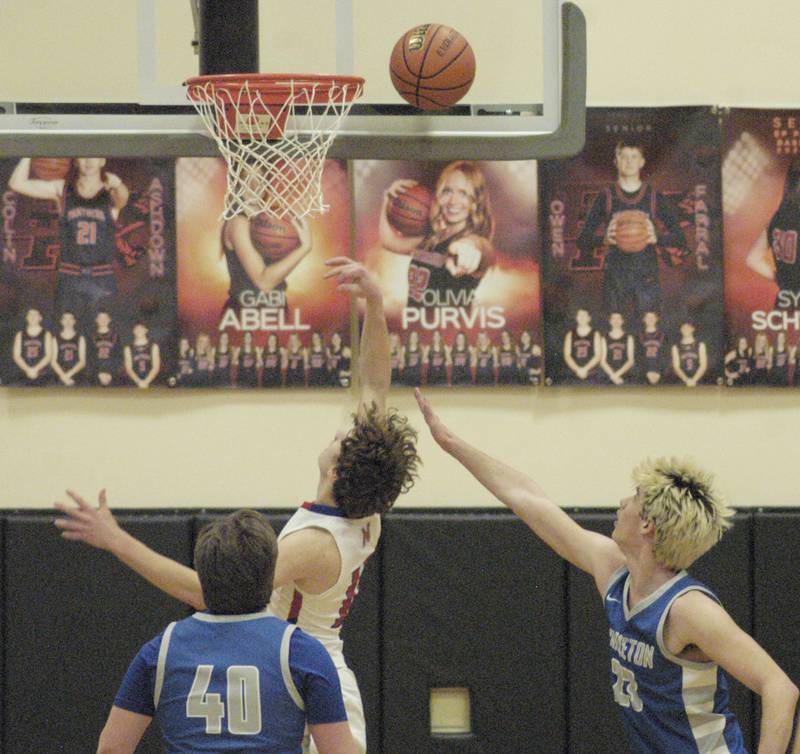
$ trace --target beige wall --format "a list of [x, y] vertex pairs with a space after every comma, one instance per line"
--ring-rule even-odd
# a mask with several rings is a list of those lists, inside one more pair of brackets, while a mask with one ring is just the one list
[[[119, 506], [292, 506], [315, 495], [317, 455], [352, 407], [343, 396], [308, 392], [295, 394], [83, 392], [1, 390], [0, 395], [0, 477], [3, 481], [0, 506], [45, 508], [68, 486], [90, 493], [107, 485], [112, 503]], [[432, 395], [442, 416], [457, 430], [510, 463], [533, 473], [557, 500], [568, 506], [611, 506], [630, 488], [630, 467], [645, 454], [690, 453], [717, 473], [734, 506], [799, 505], [798, 475], [794, 452], [798, 430], [800, 392], [707, 389], [622, 390], [453, 391]], [[800, 107], [800, 61], [800, 7], [795, 0], [765, 0], [758, 4], [741, 0], [581, 0], [589, 28], [589, 104], [626, 105], [706, 103]], [[479, 506], [492, 504], [491, 498], [423, 435], [420, 444], [425, 461], [422, 478], [401, 505]], [[403, 410], [414, 411], [408, 393], [396, 392], [392, 401]]]

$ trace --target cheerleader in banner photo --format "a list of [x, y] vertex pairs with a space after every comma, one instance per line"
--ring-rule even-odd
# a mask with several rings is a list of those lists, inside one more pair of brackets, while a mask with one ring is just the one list
[[129, 199], [129, 191], [119, 176], [105, 170], [106, 158], [73, 158], [67, 177], [53, 180], [31, 177], [31, 158], [22, 158], [10, 176], [9, 188], [18, 193], [35, 199], [52, 200], [58, 204], [60, 215], [60, 244], [55, 301], [57, 311], [69, 310], [88, 323], [100, 305], [109, 306], [118, 294], [114, 263], [118, 253], [115, 238], [115, 223]]
[[379, 222], [379, 235], [382, 246], [389, 251], [411, 257], [408, 272], [408, 307], [470, 307], [474, 302], [475, 291], [488, 269], [495, 263], [495, 251], [492, 243], [495, 223], [484, 176], [476, 162], [458, 161], [449, 164], [442, 171], [437, 181], [429, 213], [429, 226], [426, 232], [416, 235], [405, 235], [392, 226], [389, 217], [389, 204], [417, 186], [416, 180], [404, 179], [395, 180], [384, 193]]
[[351, 349], [343, 344], [342, 337], [338, 332], [334, 332], [331, 336], [330, 345], [327, 350], [328, 360], [328, 367], [331, 385], [341, 387], [349, 387], [351, 382]]
[[684, 321], [680, 326], [680, 340], [672, 346], [671, 354], [673, 371], [686, 386], [693, 387], [697, 385], [706, 373], [708, 364], [706, 344], [696, 338], [694, 322]]
[[132, 383], [143, 390], [149, 388], [158, 375], [161, 367], [160, 350], [158, 344], [149, 338], [149, 329], [146, 323], [138, 320], [132, 327], [133, 338], [130, 345], [125, 346], [124, 353], [125, 370]]
[[738, 338], [736, 349], [727, 353], [724, 360], [724, 370], [726, 382], [729, 386], [738, 385], [747, 385], [750, 381], [750, 375], [752, 368], [752, 350], [745, 335]]
[[624, 319], [621, 313], [615, 312], [609, 316], [609, 331], [602, 339], [602, 355], [600, 365], [611, 383], [615, 385], [626, 384], [625, 376], [633, 369], [635, 361], [633, 336], [627, 333], [624, 328]]
[[51, 366], [53, 371], [63, 385], [71, 387], [77, 385], [79, 373], [86, 367], [86, 345], [85, 338], [76, 331], [77, 317], [72, 311], [64, 311], [61, 316], [60, 321], [61, 328], [54, 338], [52, 353]]
[[450, 363], [450, 355], [449, 348], [444, 344], [440, 330], [434, 330], [431, 336], [431, 343], [424, 348], [424, 354], [423, 359], [426, 365], [426, 384], [429, 386], [446, 385], [447, 381], [447, 368]]
[[25, 326], [15, 334], [13, 345], [13, 360], [20, 372], [19, 384], [34, 386], [49, 384], [51, 380], [50, 365], [53, 358], [53, 338], [43, 325], [43, 317], [40, 309], [32, 307], [28, 309], [25, 315]]
[[575, 326], [565, 334], [563, 348], [563, 356], [565, 363], [577, 379], [583, 382], [594, 376], [596, 367], [600, 364], [602, 356], [602, 337], [599, 331], [593, 328], [591, 315], [586, 309], [580, 308], [575, 313]]
[[645, 313], [642, 319], [643, 327], [639, 334], [639, 358], [644, 381], [651, 385], [657, 385], [662, 381], [666, 364], [666, 336], [660, 325], [659, 315], [654, 310]]

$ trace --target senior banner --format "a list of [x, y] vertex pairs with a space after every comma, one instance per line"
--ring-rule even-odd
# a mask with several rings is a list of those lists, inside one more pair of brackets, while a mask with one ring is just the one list
[[719, 118], [709, 107], [626, 109], [591, 108], [587, 113], [587, 138], [583, 152], [571, 159], [540, 162], [544, 316], [547, 384], [620, 385], [698, 384], [716, 381], [720, 376], [724, 344], [722, 294], [722, 241], [719, 176]]
[[354, 161], [356, 257], [377, 274], [383, 288], [392, 343], [392, 382], [408, 386], [539, 385], [542, 372], [542, 354], [537, 236], [537, 181], [535, 161], [477, 162], [462, 160], [449, 163], [431, 162]]
[[784, 386], [800, 383], [797, 371], [797, 346], [800, 327], [800, 264], [797, 257], [800, 228], [800, 111], [736, 109], [724, 115], [722, 135], [722, 173], [725, 234], [725, 294], [728, 329], [728, 351], [725, 357], [725, 376], [727, 384], [734, 386]]

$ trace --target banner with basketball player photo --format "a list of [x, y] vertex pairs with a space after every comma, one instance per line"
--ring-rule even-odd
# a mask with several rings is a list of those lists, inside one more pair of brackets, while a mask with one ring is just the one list
[[535, 385], [541, 381], [542, 359], [540, 324], [539, 269], [537, 250], [537, 182], [535, 161], [473, 162], [463, 160], [452, 162], [357, 161], [353, 162], [357, 258], [376, 273], [382, 285], [392, 345], [392, 382], [408, 386]]
[[721, 374], [724, 351], [721, 205], [719, 179], [719, 117], [707, 106], [633, 109], [590, 108], [587, 112], [587, 136], [584, 150], [574, 158], [540, 162], [543, 292], [547, 384], [559, 385], [693, 385], [716, 382]]
[[19, 386], [127, 386], [145, 388], [162, 383], [173, 370], [176, 339], [174, 205], [174, 159], [48, 158], [0, 159], [0, 201], [2, 205], [0, 288], [3, 327], [0, 331], [0, 364], [4, 384]]
[[183, 157], [176, 162], [179, 340], [177, 358], [170, 385], [185, 387], [347, 387], [350, 383], [350, 297], [337, 291], [334, 282], [324, 279], [326, 258], [349, 255], [350, 232], [349, 180], [345, 161], [327, 160], [322, 177], [327, 213], [309, 220], [280, 219], [267, 214], [221, 220], [227, 176], [226, 165], [221, 158]]
[[797, 363], [798, 337], [800, 333], [800, 261], [798, 257], [798, 235], [800, 231], [800, 110], [735, 109], [723, 115], [722, 144], [722, 175], [725, 236], [725, 295], [728, 330], [728, 344], [724, 367], [726, 384], [733, 386], [787, 386], [800, 384]]

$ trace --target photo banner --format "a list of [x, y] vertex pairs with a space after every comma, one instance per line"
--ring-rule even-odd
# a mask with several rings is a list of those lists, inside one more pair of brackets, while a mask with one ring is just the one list
[[383, 289], [392, 346], [392, 382], [407, 386], [538, 385], [542, 377], [542, 353], [537, 236], [537, 179], [535, 162], [432, 162], [354, 161], [354, 183], [356, 230], [356, 258], [377, 274]]
[[587, 112], [587, 140], [582, 152], [571, 159], [540, 162], [544, 321], [547, 383], [557, 385], [696, 384], [717, 382], [724, 354], [721, 203], [719, 180], [719, 118], [709, 107], [632, 109], [591, 108]]
[[176, 168], [178, 271], [178, 304], [180, 331], [176, 368], [169, 383], [184, 387], [349, 387], [351, 376], [350, 331], [350, 296], [338, 292], [334, 282], [324, 279], [326, 258], [350, 255], [350, 191], [346, 162], [333, 160], [326, 161], [322, 178], [327, 213], [310, 220], [278, 219], [267, 214], [221, 221], [227, 174], [222, 158], [179, 158]]
[[19, 386], [133, 386], [145, 388], [163, 383], [173, 371], [176, 339], [173, 159], [40, 158], [0, 159], [0, 200], [2, 216], [0, 291], [2, 298], [2, 329], [0, 333], [0, 364], [4, 384]]
[[725, 233], [725, 295], [728, 332], [728, 349], [725, 359], [725, 382], [732, 386], [784, 386], [800, 384], [797, 373], [797, 346], [800, 329], [800, 262], [798, 258], [798, 235], [800, 231], [800, 111], [733, 109], [724, 116], [722, 134], [722, 172]]

